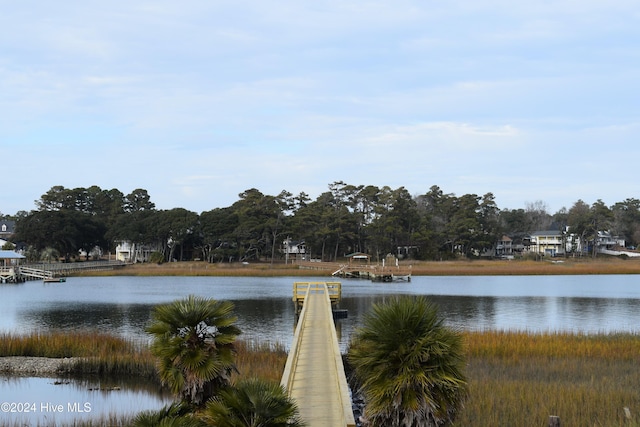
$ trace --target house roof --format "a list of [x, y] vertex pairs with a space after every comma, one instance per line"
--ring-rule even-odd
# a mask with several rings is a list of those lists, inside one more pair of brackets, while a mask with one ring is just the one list
[[367, 260], [369, 257], [369, 255], [361, 252], [356, 252], [349, 254], [345, 255], [345, 257], [349, 258], [364, 259], [366, 258]]
[[556, 236], [561, 235], [561, 231], [559, 230], [548, 230], [544, 231], [536, 231], [531, 234], [531, 236]]
[[6, 227], [6, 233], [13, 233], [14, 231], [15, 225], [15, 221], [11, 220], [0, 220], [0, 232], [2, 231], [1, 229], [2, 225], [5, 225]]
[[26, 257], [14, 251], [8, 250], [0, 250], [0, 259], [22, 259], [26, 258]]

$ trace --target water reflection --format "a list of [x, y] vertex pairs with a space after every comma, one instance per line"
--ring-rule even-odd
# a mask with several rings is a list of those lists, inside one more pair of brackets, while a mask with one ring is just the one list
[[90, 421], [100, 423], [114, 416], [132, 415], [145, 410], [156, 410], [173, 401], [172, 396], [155, 385], [123, 379], [110, 379], [72, 380], [65, 378], [33, 377], [13, 377], [1, 376], [0, 381], [0, 394], [3, 398], [3, 409], [0, 413], [0, 425], [72, 425], [74, 421]]
[[[322, 280], [327, 278], [183, 277], [100, 277], [96, 278], [71, 278], [66, 283], [44, 286], [39, 282], [31, 282], [18, 286], [1, 286], [0, 330], [10, 331], [91, 329], [141, 339], [149, 339], [145, 332], [153, 307], [191, 294], [233, 301], [244, 339], [289, 344], [295, 323], [291, 294], [293, 281]], [[581, 331], [585, 332], [636, 331], [640, 328], [640, 315], [637, 309], [640, 298], [640, 290], [635, 284], [637, 276], [607, 276], [415, 277], [411, 283], [383, 284], [366, 281], [343, 281], [343, 299], [339, 307], [348, 310], [349, 317], [338, 322], [341, 344], [347, 340], [352, 330], [374, 303], [383, 302], [392, 296], [405, 294], [426, 295], [438, 305], [447, 322], [457, 327], [474, 330], [495, 329], [518, 329], [532, 331]]]
[[29, 325], [31, 329], [42, 331], [51, 330], [104, 330], [108, 329], [119, 335], [138, 335], [146, 326], [150, 320], [150, 316], [153, 305], [149, 304], [121, 304], [90, 302], [77, 303], [70, 301], [66, 303], [55, 303], [48, 306], [38, 306], [34, 308], [28, 308], [18, 314], [18, 323], [22, 325]]
[[291, 298], [285, 299], [266, 298], [262, 299], [233, 300], [238, 318], [238, 325], [242, 331], [241, 339], [249, 341], [279, 343], [289, 343], [291, 339], [295, 326], [295, 309]]
[[[308, 277], [278, 277], [274, 278], [234, 277], [97, 277], [92, 278], [71, 278], [64, 283], [44, 285], [40, 282], [29, 282], [19, 285], [0, 285], [0, 331], [8, 332], [90, 330], [115, 334], [138, 340], [150, 340], [145, 330], [150, 320], [153, 307], [191, 294], [234, 302], [243, 340], [278, 343], [290, 347], [295, 325], [295, 314], [292, 299], [292, 284], [296, 281], [323, 281], [328, 278]], [[383, 284], [366, 281], [343, 281], [343, 297], [339, 307], [348, 311], [348, 318], [337, 320], [336, 324], [341, 350], [345, 350], [354, 329], [360, 326], [364, 315], [373, 305], [398, 295], [426, 295], [437, 305], [448, 324], [466, 330], [503, 330], [604, 332], [617, 331], [638, 332], [640, 328], [640, 287], [636, 286], [637, 276], [605, 276], [415, 277], [411, 283]], [[52, 379], [35, 379], [3, 380], [0, 389], [1, 395], [19, 398], [37, 397], [41, 401], [60, 399], [92, 403], [92, 415], [112, 410], [120, 414], [127, 413], [126, 404], [131, 404], [135, 413], [148, 403], [154, 392], [124, 385], [118, 393], [103, 392], [88, 394], [89, 385], [75, 383], [52, 385]], [[19, 425], [1, 413], [0, 424]], [[49, 419], [43, 421], [31, 420], [24, 425], [38, 424], [49, 425]], [[162, 403], [162, 398], [153, 397], [151, 406]], [[123, 402], [114, 403], [111, 399], [121, 397]]]

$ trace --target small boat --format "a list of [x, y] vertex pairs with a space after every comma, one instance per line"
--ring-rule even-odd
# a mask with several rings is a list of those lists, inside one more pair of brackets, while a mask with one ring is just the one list
[[62, 277], [52, 277], [50, 278], [44, 278], [43, 281], [45, 283], [56, 283], [65, 282], [66, 280], [66, 278]]

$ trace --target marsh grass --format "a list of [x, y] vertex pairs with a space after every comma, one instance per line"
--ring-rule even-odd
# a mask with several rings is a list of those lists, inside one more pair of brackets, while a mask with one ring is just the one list
[[[77, 420], [67, 424], [70, 427], [125, 427], [132, 426], [134, 421], [135, 417], [131, 416], [107, 415], [99, 418], [87, 420]], [[28, 425], [21, 421], [17, 421], [13, 423], [9, 422], [3, 422], [2, 427], [24, 427]], [[39, 422], [34, 424], [29, 424], [29, 427], [51, 427], [51, 422], [45, 422], [41, 423]]]
[[[140, 378], [152, 384], [157, 382], [156, 389], [160, 382], [156, 369], [156, 361], [146, 345], [111, 335], [89, 332], [51, 332], [22, 335], [5, 333], [0, 335], [0, 357], [9, 356], [52, 357], [52, 358], [75, 357], [82, 358], [71, 367], [70, 375], [79, 378], [96, 375], [102, 378], [119, 377], [124, 375], [131, 379]], [[257, 377], [279, 383], [286, 362], [287, 352], [282, 344], [274, 344], [239, 341], [236, 344], [238, 374], [232, 378], [234, 382], [240, 379]], [[111, 426], [128, 426], [133, 424], [133, 416], [112, 415], [98, 419], [73, 421], [72, 425], [76, 427]], [[15, 423], [16, 427], [23, 424]]]
[[123, 354], [142, 351], [142, 347], [132, 341], [107, 334], [97, 333], [89, 331], [86, 332], [51, 332], [43, 333], [33, 332], [25, 335], [9, 333], [0, 333], [0, 356], [22, 356], [45, 357], [94, 357], [102, 355]]
[[198, 261], [200, 262], [176, 262], [159, 264], [149, 263], [132, 264], [115, 270], [105, 271], [87, 271], [74, 273], [75, 276], [179, 276], [190, 277], [213, 276], [258, 277], [278, 277], [287, 276], [330, 275], [331, 272], [325, 272], [321, 270], [314, 270], [311, 274], [309, 269], [300, 269], [298, 265], [278, 263], [258, 262], [249, 264], [235, 263], [210, 263]]
[[51, 332], [49, 333], [32, 333], [25, 335], [21, 335], [6, 333], [0, 335], [0, 356], [19, 356], [61, 358], [75, 357], [79, 359], [68, 369], [67, 373], [79, 375], [91, 374], [100, 375], [126, 375], [156, 379], [155, 362], [147, 347], [136, 342], [107, 334], [90, 332]]
[[601, 257], [596, 259], [586, 258], [547, 258], [540, 260], [463, 260], [435, 262], [417, 262], [412, 264], [412, 274], [437, 276], [444, 275], [490, 275], [494, 276], [513, 275], [581, 275], [604, 274], [640, 274], [640, 259], [622, 259], [614, 257]]
[[[640, 274], [640, 259], [627, 259], [602, 256], [595, 259], [589, 257], [581, 258], [546, 258], [539, 260], [486, 260], [422, 261], [407, 260], [401, 262], [403, 267], [411, 266], [412, 274], [433, 276], [450, 275], [565, 275], [618, 274]], [[311, 262], [296, 264], [285, 264], [280, 261], [271, 262], [253, 262], [249, 264], [235, 263], [213, 263], [188, 261], [158, 264], [150, 263], [140, 263], [109, 271], [90, 271], [73, 273], [78, 276], [222, 276], [267, 277], [298, 276], [322, 276], [331, 277], [331, 273], [347, 261], [329, 263]]]
[[237, 350], [237, 362], [238, 374], [233, 380], [252, 378], [258, 378], [279, 383], [283, 373], [287, 357], [287, 352], [283, 345], [279, 344], [262, 343], [238, 341], [236, 346]]
[[[506, 425], [516, 427], [545, 426], [550, 415], [560, 416], [562, 425], [575, 426], [640, 426], [640, 370], [637, 365], [640, 354], [640, 336], [633, 334], [612, 334], [590, 335], [562, 333], [532, 334], [521, 332], [470, 332], [464, 334], [467, 345], [468, 357], [469, 398], [455, 425], [460, 426], [493, 425]], [[630, 420], [625, 414], [624, 407], [629, 408]]]
[[[640, 427], [640, 335], [623, 333], [601, 334], [544, 333], [538, 334], [524, 332], [482, 331], [483, 332], [463, 332], [468, 363], [467, 370], [470, 392], [464, 408], [455, 423], [455, 427], [496, 426], [524, 427], [547, 426], [549, 415], [558, 415], [565, 426], [613, 426]], [[105, 375], [138, 375], [145, 370], [155, 372], [155, 360], [144, 345], [104, 334], [75, 332], [20, 335], [0, 334], [0, 356], [82, 357], [93, 359], [92, 364], [84, 365], [77, 371], [94, 374], [98, 371]], [[233, 379], [257, 377], [279, 382], [288, 355], [282, 345], [238, 341], [237, 365], [239, 373]], [[114, 418], [108, 425], [128, 425], [124, 420]], [[629, 408], [631, 419], [626, 418], [624, 407]], [[97, 422], [77, 425], [104, 425]]]
[[[70, 369], [70, 373], [81, 375], [125, 375], [157, 379], [156, 362], [147, 345], [107, 334], [88, 332], [51, 332], [49, 333], [32, 333], [25, 335], [5, 333], [0, 335], [0, 356], [23, 356], [56, 358], [73, 357], [81, 358]], [[279, 382], [288, 354], [282, 344], [276, 344], [239, 341], [236, 343], [237, 355], [238, 378], [256, 377]]]

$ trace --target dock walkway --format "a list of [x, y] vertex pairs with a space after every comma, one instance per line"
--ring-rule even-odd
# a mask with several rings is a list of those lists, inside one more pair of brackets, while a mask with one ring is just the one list
[[125, 266], [125, 263], [118, 261], [87, 261], [85, 262], [63, 263], [50, 263], [28, 264], [4, 267], [0, 267], [0, 282], [5, 283], [16, 283], [23, 282], [27, 280], [43, 280], [58, 278], [85, 271], [94, 271], [111, 270]]
[[[308, 427], [350, 427], [355, 426], [350, 396], [338, 343], [332, 312], [330, 293], [335, 295], [335, 281], [332, 290], [323, 282], [310, 282], [306, 287], [304, 301], [287, 361], [281, 383], [287, 390], [290, 396], [298, 405], [302, 419], [307, 423]], [[294, 294], [294, 300], [301, 297]]]

